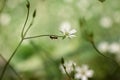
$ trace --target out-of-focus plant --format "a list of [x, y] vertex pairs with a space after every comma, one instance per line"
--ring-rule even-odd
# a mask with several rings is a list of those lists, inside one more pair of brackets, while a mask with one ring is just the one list
[[21, 39], [18, 45], [15, 50], [14, 50], [12, 54], [5, 65], [0, 76], [0, 80], [2, 80], [4, 76], [6, 70], [10, 62], [16, 53], [19, 48], [23, 42], [25, 40], [34, 38], [43, 37], [47, 36], [48, 37], [51, 39], [58, 39], [59, 37], [63, 38], [63, 39], [67, 37], [70, 38], [75, 37], [75, 35], [73, 35], [77, 32], [76, 31], [75, 29], [70, 30], [70, 26], [68, 24], [62, 25], [61, 29], [59, 30], [63, 33], [62, 36], [56, 35], [52, 35], [50, 34], [46, 35], [42, 35], [34, 36], [26, 37], [26, 35], [29, 30], [33, 24], [34, 22], [34, 20], [36, 16], [36, 10], [34, 10], [32, 17], [32, 19], [28, 27], [26, 29], [26, 25], [28, 21], [30, 10], [30, 6], [31, 8], [30, 4], [31, 3], [27, 0], [27, 5], [26, 3], [27, 11], [27, 16], [24, 24], [21, 32]]
[[[61, 35], [51, 34], [42, 34], [34, 36], [27, 36], [27, 34], [31, 28], [34, 22], [34, 20], [36, 16], [36, 11], [35, 9], [32, 15], [32, 19], [30, 23], [30, 25], [29, 23], [27, 28], [26, 25], [27, 25], [30, 15], [30, 10], [31, 6], [29, 1], [27, 0], [27, 5], [26, 3], [27, 11], [27, 16], [22, 29], [21, 34], [21, 39], [18, 45], [15, 49], [10, 57], [6, 63], [2, 71], [2, 74], [0, 76], [0, 80], [2, 80], [5, 74], [6, 70], [14, 56], [17, 52], [19, 48], [23, 42], [23, 41], [36, 38], [43, 37], [48, 37], [53, 40], [55, 39], [56, 40], [60, 38], [60, 39], [64, 39], [68, 38], [70, 39], [77, 36], [74, 34], [77, 32], [76, 29], [72, 29], [70, 23], [66, 21], [61, 24], [59, 29], [59, 32], [63, 33]], [[105, 54], [103, 54], [107, 52], [114, 53], [119, 52], [119, 45], [118, 47], [115, 43], [110, 45], [107, 43], [102, 44], [102, 48], [101, 49], [101, 44], [100, 47], [101, 50], [98, 49], [100, 48], [97, 48], [95, 43], [97, 43], [94, 40], [94, 35], [92, 31], [89, 32], [88, 28], [84, 27], [85, 25], [83, 24], [87, 22], [84, 18], [84, 17], [81, 19], [80, 20], [81, 32], [83, 36], [81, 37], [83, 38], [89, 42], [92, 46], [95, 51], [96, 49], [96, 52], [104, 58], [101, 59], [105, 58], [106, 63], [105, 64], [110, 61], [112, 61], [113, 64], [115, 64], [114, 70], [112, 71], [115, 71], [110, 74], [112, 75], [117, 72], [119, 71], [120, 67], [116, 60], [113, 60], [115, 59], [108, 56]], [[78, 66], [76, 66], [76, 63], [72, 61], [67, 62], [66, 63], [62, 57], [60, 68], [61, 68], [63, 73], [67, 75], [70, 80], [77, 80], [81, 79], [82, 80], [86, 80], [93, 77], [94, 79], [94, 77], [93, 73], [94, 75], [95, 69], [94, 71], [88, 68], [88, 65]], [[113, 23], [112, 24], [111, 18], [107, 17], [102, 17], [100, 21], [100, 24], [103, 28], [107, 28], [106, 29], [111, 27]], [[46, 61], [44, 58], [43, 62], [45, 67], [46, 68], [47, 68], [46, 65], [48, 66], [47, 60], [52, 62], [53, 61], [54, 64], [54, 60], [52, 60], [48, 55], [44, 54], [46, 55], [45, 57], [47, 56]], [[75, 52], [71, 52], [75, 54], [71, 54], [73, 55], [76, 55], [76, 53], [80, 53], [80, 50], [78, 50], [82, 47], [78, 47]], [[88, 5], [87, 0], [83, 0], [83, 3], [87, 5], [85, 6], [88, 7]], [[69, 2], [70, 6], [73, 1], [71, 0], [66, 0], [66, 2]], [[106, 1], [107, 0], [97, 0], [100, 1], [102, 3]], [[83, 11], [87, 12], [85, 11], [88, 9], [84, 10], [84, 9], [80, 11], [82, 12]], [[33, 44], [31, 45], [35, 47], [36, 45], [35, 46], [32, 42], [31, 44]], [[46, 73], [48, 71], [49, 71], [49, 69], [46, 69]], [[81, 10], [82, 8], [81, 6], [80, 6], [79, 6]], [[44, 51], [47, 53], [47, 52], [45, 49]], [[53, 72], [55, 74], [56, 74], [54, 70]], [[109, 46], [109, 50], [108, 52], [108, 48]], [[48, 59], [49, 57], [50, 59], [50, 60]], [[53, 69], [51, 70], [50, 71], [51, 72]], [[102, 50], [103, 50], [103, 52], [101, 51]], [[91, 15], [90, 13], [89, 15]], [[92, 29], [91, 27], [90, 29]], [[85, 48], [84, 50], [86, 50]], [[109, 67], [108, 65], [107, 67]], [[15, 70], [14, 72], [16, 72]], [[18, 77], [20, 77], [19, 75]], [[47, 79], [49, 79], [48, 77]], [[63, 11], [64, 13], [64, 10]], [[51, 66], [50, 67], [51, 69]], [[48, 74], [49, 76], [49, 73]]]
[[[8, 68], [9, 69], [11, 69], [8, 71], [12, 70], [10, 71], [14, 72], [14, 74], [11, 74], [10, 78], [14, 77], [12, 78], [14, 78], [16, 75], [18, 79], [21, 80], [23, 79], [21, 77], [19, 73], [18, 75], [18, 73], [9, 63]], [[0, 66], [1, 69], [2, 69], [7, 62], [5, 58], [1, 55], [0, 56], [0, 63], [2, 63]], [[9, 75], [11, 73], [8, 72], [7, 74]], [[1, 72], [0, 70], [0, 75], [1, 73]], [[15, 76], [14, 75], [15, 73]]]

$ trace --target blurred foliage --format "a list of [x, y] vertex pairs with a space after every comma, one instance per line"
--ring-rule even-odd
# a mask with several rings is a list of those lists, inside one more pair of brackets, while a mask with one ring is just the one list
[[[29, 0], [31, 5], [30, 10], [30, 15], [29, 19], [28, 24], [30, 23], [33, 11], [36, 9], [37, 11], [35, 22], [27, 35], [28, 36], [30, 36], [42, 34], [56, 34], [61, 35], [60, 31], [59, 30], [60, 24], [65, 21], [69, 21], [71, 23], [72, 27], [76, 29], [77, 31], [77, 37], [76, 37], [72, 39], [67, 39], [61, 40], [63, 39], [52, 40], [48, 37], [37, 38], [35, 39], [25, 40], [13, 58], [11, 62], [11, 64], [20, 75], [26, 80], [68, 80], [66, 75], [62, 74], [59, 68], [60, 63], [60, 59], [63, 57], [67, 60], [71, 60], [75, 61], [78, 65], [87, 64], [89, 65], [91, 69], [93, 69], [95, 73], [93, 78], [89, 80], [119, 80], [120, 78], [120, 70], [119, 68], [116, 72], [115, 70], [117, 66], [113, 61], [102, 56], [98, 54], [91, 44], [88, 40], [86, 40], [87, 37], [84, 31], [89, 32], [94, 34], [94, 39], [96, 46], [101, 42], [106, 41], [110, 43], [115, 42], [117, 42], [120, 46], [120, 35], [119, 37], [120, 29], [120, 8], [119, 3], [120, 5], [120, 0], [65, 0]], [[26, 17], [27, 10], [25, 4], [26, 6], [26, 1], [24, 0], [0, 0], [0, 15], [4, 14], [8, 14], [10, 17], [9, 21], [4, 26], [1, 21], [0, 24], [0, 54], [7, 60], [16, 47], [20, 40], [20, 36], [22, 28], [23, 25]], [[105, 55], [110, 57], [120, 64], [120, 58], [119, 60], [114, 57], [120, 55], [120, 51], [119, 54], [112, 54], [112, 55], [108, 53], [106, 54]], [[110, 22], [108, 19], [108, 24], [106, 24], [107, 22], [103, 23], [103, 24], [100, 22], [102, 18], [107, 17], [108, 17], [112, 20]], [[7, 70], [9, 75], [6, 74], [6, 78], [12, 75], [13, 72]], [[3, 18], [4, 22], [5, 22], [9, 19], [5, 18]], [[1, 61], [0, 63], [0, 67], [2, 65]], [[3, 5], [4, 9], [2, 10]]]

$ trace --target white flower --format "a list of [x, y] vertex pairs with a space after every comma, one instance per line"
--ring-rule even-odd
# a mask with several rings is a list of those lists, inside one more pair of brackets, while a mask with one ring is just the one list
[[60, 30], [63, 34], [65, 39], [65, 37], [72, 38], [77, 36], [73, 35], [77, 32], [75, 29], [71, 29], [71, 26], [69, 22], [63, 22], [60, 27]]
[[5, 26], [9, 24], [11, 20], [11, 16], [10, 15], [6, 13], [2, 13], [0, 16], [0, 24], [3, 26]]
[[104, 42], [99, 43], [98, 48], [101, 52], [107, 52], [109, 48], [109, 44], [108, 43], [104, 41]]
[[94, 70], [89, 70], [87, 65], [83, 65], [80, 67], [76, 67], [75, 71], [76, 69], [75, 79], [87, 80], [89, 80], [87, 79], [92, 77], [94, 72], [92, 71]]
[[110, 28], [112, 26], [113, 22], [111, 18], [107, 16], [103, 17], [100, 19], [100, 25], [105, 28]]
[[114, 53], [119, 53], [120, 51], [120, 46], [117, 42], [113, 42], [109, 47], [109, 52]]
[[[72, 61], [67, 61], [69, 62], [65, 62], [64, 65], [66, 69], [67, 73], [72, 73], [70, 72], [74, 71], [74, 69], [73, 64], [75, 67], [76, 63]], [[66, 74], [65, 71], [65, 70], [62, 65], [60, 65], [60, 69], [62, 72], [62, 73]]]
[[90, 1], [88, 0], [79, 0], [76, 4], [80, 10], [85, 11], [87, 10], [87, 7], [88, 9], [90, 5]]

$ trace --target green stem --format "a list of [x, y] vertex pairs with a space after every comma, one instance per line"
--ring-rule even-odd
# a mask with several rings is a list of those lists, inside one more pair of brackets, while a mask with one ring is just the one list
[[103, 56], [104, 57], [106, 58], [104, 59], [109, 59], [110, 60], [114, 63], [115, 63], [117, 67], [116, 66], [115, 73], [119, 68], [120, 70], [120, 65], [113, 59], [110, 57], [106, 56], [98, 50], [94, 42], [95, 41], [90, 41], [93, 47], [97, 52], [99, 54]]
[[49, 36], [47, 37], [54, 36], [58, 37], [62, 37], [64, 36], [52, 35], [37, 35], [39, 36], [34, 36], [23, 38], [25, 39], [29, 39], [42, 37]]
[[[23, 39], [25, 27], [27, 23], [29, 16], [30, 9], [31, 8], [27, 7], [27, 17], [24, 24], [22, 29], [21, 36]], [[28, 4], [26, 5], [30, 6], [30, 4], [28, 0], [27, 1]]]
[[[27, 17], [24, 24], [21, 34], [21, 39], [18, 45], [8, 60], [3, 69], [0, 76], [0, 80], [2, 80], [4, 76], [6, 70], [10, 62], [17, 51], [18, 49], [21, 45], [23, 41], [25, 36], [29, 29], [25, 32], [25, 33], [24, 35], [24, 30], [28, 20], [29, 14], [30, 4], [28, 0], [27, 1], [27, 5], [26, 5], [28, 10]], [[29, 26], [31, 26], [33, 23], [33, 19], [31, 23]]]
[[[9, 64], [10, 69], [18, 76], [19, 80], [22, 80], [21, 76], [17, 73], [15, 69]], [[5, 58], [1, 55], [0, 56], [5, 62], [6, 63], [7, 62]]]
[[32, 18], [32, 20], [30, 24], [26, 30], [25, 33], [22, 34], [22, 38], [24, 38], [27, 33], [33, 24], [34, 20], [34, 18]]
[[10, 57], [6, 64], [5, 65], [2, 71], [0, 76], [0, 80], [2, 80], [4, 76], [6, 70], [9, 64], [12, 59], [13, 55], [14, 56], [18, 49], [21, 45], [23, 41], [23, 39], [21, 39], [20, 43], [18, 45], [11, 56]]
[[65, 66], [64, 65], [63, 63], [62, 65], [64, 69], [66, 74], [70, 80], [74, 80], [73, 79], [69, 74], [67, 71]]
[[[0, 80], [4, 79], [3, 78], [8, 65], [9, 65], [10, 62], [17, 51], [18, 49], [21, 45], [24, 40], [29, 39], [41, 37], [48, 36], [54, 36], [61, 37], [63, 36], [51, 35], [41, 35], [37, 36], [29, 37], [24, 38], [26, 34], [24, 34], [23, 38], [21, 40], [18, 45], [14, 51], [5, 65], [2, 71], [2, 73], [0, 77]], [[27, 33], [27, 32], [26, 31], [26, 33]]]

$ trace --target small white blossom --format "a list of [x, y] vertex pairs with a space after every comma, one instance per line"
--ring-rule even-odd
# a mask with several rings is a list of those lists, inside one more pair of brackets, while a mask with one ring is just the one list
[[113, 22], [111, 18], [107, 16], [103, 17], [100, 19], [100, 25], [104, 28], [110, 28], [112, 26]]
[[120, 46], [117, 42], [113, 42], [109, 47], [109, 52], [114, 53], [119, 53], [120, 51]]
[[75, 29], [71, 29], [71, 26], [69, 22], [63, 22], [60, 27], [60, 32], [62, 32], [65, 38], [66, 37], [71, 38], [76, 37], [75, 34], [77, 31]]
[[10, 15], [6, 13], [2, 13], [0, 16], [0, 24], [4, 26], [5, 26], [9, 24], [11, 20], [11, 16]]
[[90, 1], [88, 0], [79, 0], [76, 4], [80, 10], [84, 11], [88, 10], [87, 9], [90, 5]]
[[92, 77], [94, 72], [93, 71], [93, 70], [88, 69], [88, 66], [87, 65], [83, 65], [80, 67], [76, 67], [75, 71], [76, 69], [75, 79], [76, 79], [80, 80], [78, 79], [85, 80], [89, 80], [87, 79]]
[[107, 52], [109, 48], [109, 46], [108, 42], [104, 42], [106, 41], [99, 43], [98, 45], [98, 49], [102, 52]]
[[[74, 69], [73, 64], [75, 67], [76, 63], [72, 61], [67, 61], [69, 62], [65, 62], [64, 65], [66, 69], [67, 73], [72, 73], [70, 72], [74, 71]], [[65, 74], [65, 70], [62, 65], [60, 65], [60, 70], [63, 71], [61, 72]]]

